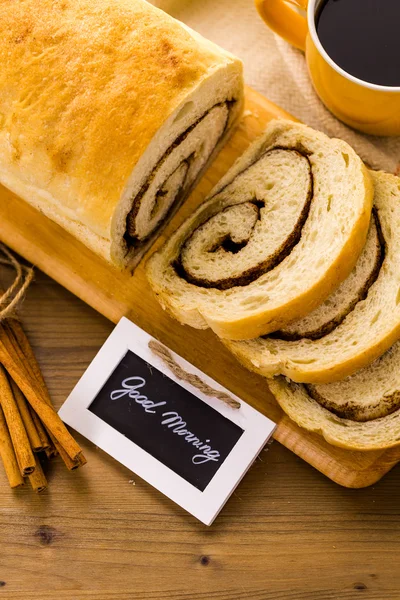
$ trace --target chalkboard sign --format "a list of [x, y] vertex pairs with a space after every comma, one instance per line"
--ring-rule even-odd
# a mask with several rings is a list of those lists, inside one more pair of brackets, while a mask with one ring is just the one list
[[[124, 317], [107, 340], [58, 413], [63, 420], [94, 443], [206, 524], [211, 524], [274, 430], [275, 424], [250, 406], [176, 354], [168, 350], [172, 363], [164, 360], [165, 352], [154, 353], [154, 339]], [[235, 409], [220, 400], [221, 393], [230, 397], [241, 408]], [[178, 378], [176, 368], [171, 371], [171, 363], [190, 378]]]
[[128, 351], [91, 404], [89, 410], [111, 426], [197, 488], [203, 491], [225, 460], [243, 433], [243, 429], [205, 403], [132, 352]]

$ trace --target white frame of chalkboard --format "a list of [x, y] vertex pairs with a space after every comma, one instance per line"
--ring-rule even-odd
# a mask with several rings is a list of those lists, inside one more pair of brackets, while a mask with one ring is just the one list
[[[207, 396], [195, 387], [185, 381], [178, 380], [165, 363], [149, 349], [148, 344], [153, 338], [123, 316], [59, 411], [62, 420], [139, 476], [207, 525], [211, 524], [272, 434], [277, 425], [175, 353], [170, 351], [176, 361], [186, 371], [197, 375], [211, 387], [226, 392], [232, 397], [240, 401], [241, 409], [233, 409], [220, 400]], [[177, 384], [184, 388], [243, 429], [243, 433], [203, 492], [198, 489], [105, 422], [88, 409], [103, 386], [125, 355], [128, 349], [162, 372]]]

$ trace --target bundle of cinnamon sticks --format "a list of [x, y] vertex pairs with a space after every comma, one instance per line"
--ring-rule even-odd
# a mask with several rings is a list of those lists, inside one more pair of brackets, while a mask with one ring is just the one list
[[15, 488], [23, 484], [26, 478], [37, 493], [47, 488], [47, 482], [43, 471], [41, 459], [50, 459], [59, 454], [69, 470], [75, 469], [85, 464], [86, 460], [80, 447], [69, 432], [54, 409], [39, 366], [31, 346], [19, 320], [13, 317], [0, 320], [0, 455], [11, 487]]

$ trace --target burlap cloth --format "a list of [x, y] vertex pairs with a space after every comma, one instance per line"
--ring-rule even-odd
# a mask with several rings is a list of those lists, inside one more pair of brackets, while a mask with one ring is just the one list
[[269, 30], [258, 15], [252, 0], [153, 0], [153, 3], [216, 43], [240, 57], [244, 61], [246, 82], [305, 123], [325, 132], [330, 136], [340, 137], [352, 145], [366, 163], [375, 169], [382, 169], [400, 174], [400, 138], [379, 138], [360, 134], [349, 128], [332, 116], [319, 100], [312, 86], [303, 54], [292, 47]]

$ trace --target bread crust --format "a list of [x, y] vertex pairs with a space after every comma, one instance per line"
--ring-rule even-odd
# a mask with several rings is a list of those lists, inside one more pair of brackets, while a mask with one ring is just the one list
[[[0, 181], [110, 261], [114, 262], [116, 253], [112, 247], [113, 237], [122, 235], [114, 223], [117, 207], [135, 168], [158, 133], [188, 101], [198, 102], [198, 111], [211, 109], [213, 89], [222, 77], [225, 82], [220, 88], [230, 89], [239, 102], [232, 120], [237, 119], [241, 108], [241, 65], [239, 61], [143, 0], [69, 0], [8, 0], [0, 4], [0, 141]], [[214, 85], [204, 89], [210, 105], [201, 101], [203, 85], [213, 79]], [[162, 152], [162, 139], [157, 141], [153, 153]]]

